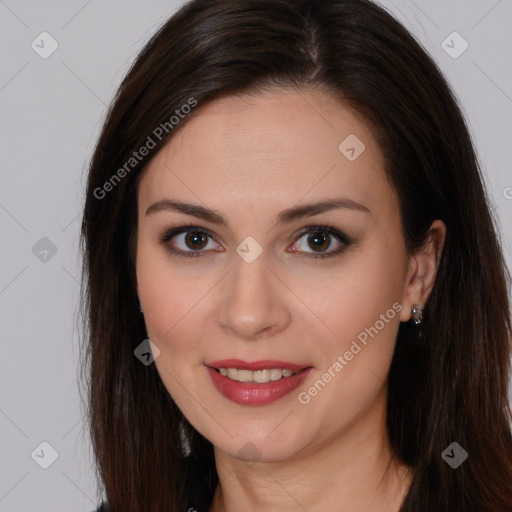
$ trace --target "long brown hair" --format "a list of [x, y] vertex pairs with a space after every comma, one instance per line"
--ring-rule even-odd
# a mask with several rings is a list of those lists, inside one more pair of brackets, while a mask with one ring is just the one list
[[[143, 317], [138, 311], [134, 274], [137, 225], [137, 179], [147, 163], [194, 112], [181, 116], [177, 124], [169, 120], [193, 100], [202, 105], [221, 96], [271, 87], [319, 87], [358, 111], [370, 125], [385, 156], [387, 174], [399, 196], [404, 236], [409, 252], [422, 245], [432, 220], [441, 219], [447, 225], [447, 234], [434, 287], [425, 307], [422, 343], [411, 343], [407, 323], [401, 323], [390, 371], [387, 422], [389, 437], [395, 454], [415, 472], [400, 512], [436, 511], [499, 512], [512, 509], [512, 454], [511, 415], [508, 393], [511, 347], [510, 278], [501, 252], [497, 220], [493, 218], [475, 151], [457, 101], [433, 60], [399, 22], [378, 5], [367, 0], [193, 0], [184, 6], [161, 27], [139, 54], [120, 87], [107, 116], [90, 165], [82, 226], [83, 274], [82, 301], [84, 337], [83, 368], [87, 378], [89, 423], [100, 484], [111, 512], [153, 512], [208, 509], [218, 480], [211, 443], [189, 425], [163, 385], [154, 364], [145, 367], [134, 355], [134, 349], [147, 337]], [[464, 463], [454, 470], [441, 455], [455, 441], [470, 455]], [[147, 154], [132, 161], [134, 151], [148, 144], [148, 136], [154, 144]], [[182, 443], [182, 431], [189, 443]]]

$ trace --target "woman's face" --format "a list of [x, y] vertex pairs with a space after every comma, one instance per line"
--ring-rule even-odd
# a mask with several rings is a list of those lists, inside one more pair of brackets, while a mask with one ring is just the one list
[[[412, 267], [405, 251], [397, 196], [385, 179], [383, 155], [367, 125], [331, 96], [320, 91], [273, 91], [250, 96], [229, 97], [201, 106], [144, 171], [138, 194], [137, 286], [149, 338], [160, 350], [155, 365], [167, 390], [192, 425], [223, 452], [234, 457], [271, 461], [283, 460], [311, 452], [377, 418], [382, 419], [388, 373], [400, 320], [408, 321], [413, 298]], [[187, 226], [184, 232], [165, 238], [169, 230]], [[221, 373], [211, 366], [242, 369]], [[194, 205], [178, 211], [171, 202]], [[256, 363], [254, 374], [243, 362]], [[336, 201], [329, 209], [314, 206]]]

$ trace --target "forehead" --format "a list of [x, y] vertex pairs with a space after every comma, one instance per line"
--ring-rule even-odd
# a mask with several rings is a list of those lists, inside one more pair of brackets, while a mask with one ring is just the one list
[[392, 193], [388, 186], [384, 170], [384, 157], [369, 127], [359, 115], [328, 93], [312, 90], [279, 90], [225, 97], [200, 106], [146, 168], [139, 187], [139, 204], [143, 207], [170, 196], [204, 203], [227, 212], [229, 205], [245, 208], [264, 207], [271, 210], [274, 203], [280, 206], [302, 201], [310, 203], [316, 199], [341, 194], [364, 204], [368, 199], [387, 201]]

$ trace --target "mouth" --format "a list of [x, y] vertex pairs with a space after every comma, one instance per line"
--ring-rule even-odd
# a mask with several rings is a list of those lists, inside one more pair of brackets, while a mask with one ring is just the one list
[[290, 362], [271, 360], [264, 360], [256, 361], [251, 363], [236, 359], [227, 360], [216, 361], [209, 363], [204, 363], [209, 367], [215, 370], [223, 376], [239, 382], [249, 382], [262, 384], [265, 383], [279, 381], [279, 380], [289, 378], [313, 366], [306, 364], [302, 365]]
[[231, 368], [219, 368], [218, 372], [222, 375], [238, 382], [244, 382], [267, 383], [267, 382], [280, 380], [284, 378], [289, 378], [297, 373], [287, 369], [267, 369], [254, 371]]
[[314, 369], [312, 365], [270, 360], [258, 361], [251, 363], [239, 360], [232, 359], [206, 363], [204, 364], [217, 390], [225, 397], [236, 403], [244, 405], [265, 405], [275, 401], [289, 393], [298, 387]]

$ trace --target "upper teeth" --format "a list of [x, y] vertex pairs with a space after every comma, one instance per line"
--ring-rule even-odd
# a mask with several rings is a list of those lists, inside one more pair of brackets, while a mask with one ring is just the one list
[[220, 368], [219, 370], [222, 375], [241, 382], [247, 382], [266, 383], [270, 381], [276, 381], [282, 378], [291, 376], [295, 374], [294, 371], [287, 369], [267, 369], [254, 371], [231, 368]]

